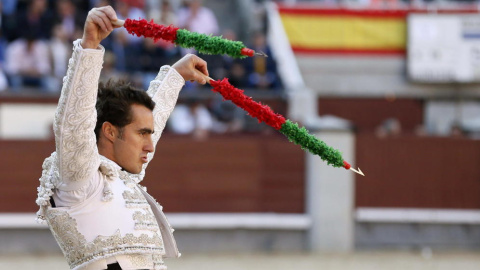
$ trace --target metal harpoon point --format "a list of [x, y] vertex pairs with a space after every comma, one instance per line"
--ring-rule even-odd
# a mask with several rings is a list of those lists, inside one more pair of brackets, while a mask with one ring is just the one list
[[269, 56], [262, 51], [258, 51], [258, 53], [256, 50], [255, 55], [257, 55], [267, 57]]
[[357, 172], [357, 170], [356, 170], [352, 167], [349, 169], [352, 170], [354, 172], [363, 176], [365, 176], [365, 175], [361, 170], [359, 167]]

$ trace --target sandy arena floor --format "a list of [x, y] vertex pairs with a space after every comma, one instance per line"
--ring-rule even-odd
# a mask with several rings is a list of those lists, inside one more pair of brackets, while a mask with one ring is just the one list
[[[378, 269], [399, 270], [480, 270], [480, 251], [442, 252], [432, 252], [428, 250], [423, 252], [358, 252], [350, 254], [286, 254], [282, 253], [268, 254], [243, 254], [239, 255], [225, 254], [185, 254], [179, 259], [170, 259], [166, 261], [170, 270], [238, 270], [242, 269], [255, 270], [286, 270], [297, 269], [308, 270], [312, 269], [331, 270], [374, 270]], [[68, 269], [67, 265], [62, 256], [49, 255], [15, 256], [0, 256], [0, 269], [5, 270], [15, 269], [30, 270], [45, 270]]]

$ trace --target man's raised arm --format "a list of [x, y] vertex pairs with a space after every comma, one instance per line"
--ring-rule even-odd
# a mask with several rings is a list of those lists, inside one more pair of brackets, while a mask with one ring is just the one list
[[111, 22], [117, 19], [115, 12], [110, 6], [92, 9], [89, 13], [85, 23], [83, 38], [74, 42], [73, 53], [69, 63], [54, 121], [54, 129], [60, 182], [55, 187], [66, 192], [81, 188], [85, 183], [98, 168], [99, 159], [94, 130], [96, 122], [96, 112], [95, 108], [99, 78], [103, 62], [104, 48], [100, 45], [101, 41], [109, 35], [115, 27]]
[[[197, 56], [192, 54], [188, 54], [171, 66], [163, 66], [154, 80], [150, 84], [148, 91], [148, 93], [156, 103], [153, 113], [154, 119], [154, 127], [155, 131], [152, 137], [154, 148], [159, 140], [164, 129], [167, 121], [176, 104], [179, 93], [186, 81], [195, 81], [201, 84], [206, 84], [206, 77], [209, 75], [206, 62]], [[153, 157], [155, 151], [148, 154], [148, 163], [145, 163], [137, 181], [141, 181], [145, 173], [145, 169]]]

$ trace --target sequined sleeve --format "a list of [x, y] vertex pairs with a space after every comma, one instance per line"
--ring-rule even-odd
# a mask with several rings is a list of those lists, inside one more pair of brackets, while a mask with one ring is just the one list
[[96, 122], [96, 111], [95, 106], [97, 97], [98, 83], [103, 61], [104, 49], [101, 45], [98, 49], [83, 49], [80, 44], [81, 40], [74, 41], [73, 53], [68, 65], [67, 75], [63, 78], [63, 86], [55, 116], [54, 125], [54, 130], [56, 146], [57, 158], [56, 162], [59, 169], [59, 183], [55, 183], [56, 188], [66, 191], [71, 191], [81, 188], [98, 168], [100, 161], [95, 138], [94, 130]]

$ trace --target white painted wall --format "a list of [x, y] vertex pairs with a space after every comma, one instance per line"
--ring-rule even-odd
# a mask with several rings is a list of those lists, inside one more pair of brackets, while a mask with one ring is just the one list
[[[312, 223], [309, 237], [311, 250], [316, 251], [339, 252], [349, 252], [354, 250], [354, 193], [355, 183], [354, 172], [345, 170], [344, 168], [337, 168], [330, 166], [319, 157], [311, 154], [306, 154], [307, 186], [306, 194], [307, 202], [307, 214], [311, 217]], [[352, 167], [357, 168], [354, 158], [354, 134], [349, 130], [325, 130], [314, 133], [315, 135], [329, 145], [341, 151], [344, 159], [352, 165]]]
[[56, 104], [32, 104], [4, 103], [0, 105], [0, 139], [47, 139], [51, 137], [53, 133], [52, 126], [56, 108]]

